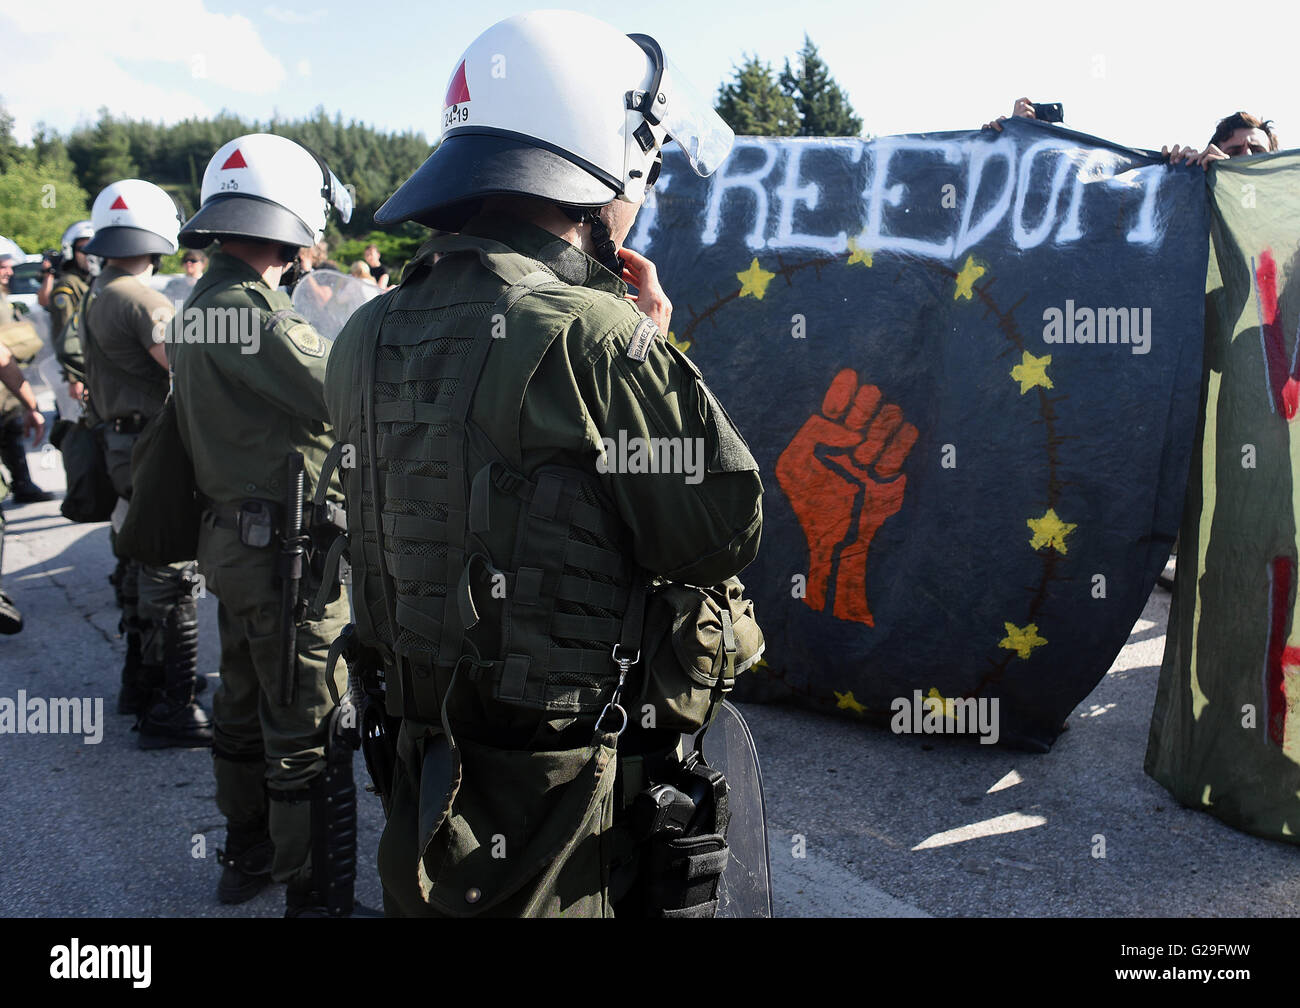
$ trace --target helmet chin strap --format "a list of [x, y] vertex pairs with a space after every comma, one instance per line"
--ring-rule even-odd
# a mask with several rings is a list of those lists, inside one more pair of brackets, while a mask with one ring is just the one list
[[599, 209], [589, 210], [584, 217], [591, 227], [591, 237], [594, 248], [592, 256], [617, 277], [621, 278], [623, 274], [623, 265], [616, 253], [616, 246], [606, 224], [600, 215]]

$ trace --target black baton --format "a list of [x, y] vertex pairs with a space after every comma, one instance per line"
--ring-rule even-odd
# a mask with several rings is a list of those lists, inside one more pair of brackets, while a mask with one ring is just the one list
[[287, 456], [283, 538], [279, 558], [279, 572], [281, 580], [281, 653], [280, 702], [283, 707], [293, 704], [296, 675], [296, 628], [299, 593], [305, 554], [305, 544], [302, 532], [302, 516], [304, 485], [304, 458], [301, 453], [293, 452]]

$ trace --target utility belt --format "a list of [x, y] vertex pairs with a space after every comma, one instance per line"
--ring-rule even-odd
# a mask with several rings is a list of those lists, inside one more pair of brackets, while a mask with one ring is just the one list
[[[302, 567], [303, 588], [297, 595], [295, 620], [322, 618], [326, 607], [340, 595], [339, 565], [346, 543], [346, 510], [339, 504], [327, 500], [303, 502], [298, 536], [307, 562]], [[252, 549], [267, 550], [286, 541], [285, 504], [271, 500], [251, 498], [236, 504], [220, 504], [200, 494], [199, 499], [204, 509], [202, 521], [210, 527], [237, 532], [242, 544]]]
[[[283, 505], [278, 502], [262, 499], [248, 499], [237, 504], [220, 504], [199, 494], [200, 502], [204, 508], [204, 520], [209, 526], [239, 532], [242, 544], [254, 548], [269, 548], [276, 538], [284, 534]], [[302, 509], [303, 525], [308, 528], [331, 527], [346, 533], [346, 511], [341, 505], [327, 500], [318, 510], [313, 503], [305, 502]]]
[[130, 435], [137, 435], [141, 433], [149, 422], [149, 418], [137, 411], [130, 414], [110, 420], [106, 422], [107, 428], [117, 434]]

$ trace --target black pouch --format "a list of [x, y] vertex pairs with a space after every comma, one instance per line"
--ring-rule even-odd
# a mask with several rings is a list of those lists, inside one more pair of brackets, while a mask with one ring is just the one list
[[252, 548], [260, 549], [270, 547], [275, 527], [275, 517], [272, 503], [260, 500], [248, 500], [241, 503], [235, 519], [241, 543]]
[[94, 429], [69, 421], [61, 421], [50, 440], [60, 450], [67, 479], [67, 491], [60, 509], [64, 517], [71, 521], [81, 523], [95, 523], [107, 521], [113, 512], [118, 496], [108, 472], [105, 460], [102, 436], [103, 424], [97, 425]]

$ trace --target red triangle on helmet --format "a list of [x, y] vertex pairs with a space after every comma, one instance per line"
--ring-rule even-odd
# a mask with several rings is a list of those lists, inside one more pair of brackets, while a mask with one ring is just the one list
[[110, 210], [125, 210], [129, 209], [122, 196], [119, 195], [111, 206]]
[[448, 86], [444, 106], [450, 106], [470, 101], [470, 94], [467, 86], [464, 61], [462, 61]]
[[229, 156], [221, 167], [221, 170], [228, 170], [238, 168], [246, 168], [247, 164], [240, 151], [237, 147], [234, 152]]

